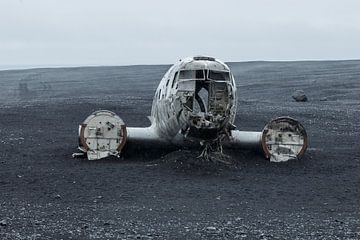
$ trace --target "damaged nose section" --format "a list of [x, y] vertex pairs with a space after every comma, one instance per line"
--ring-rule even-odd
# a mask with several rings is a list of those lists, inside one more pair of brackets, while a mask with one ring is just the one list
[[189, 117], [189, 126], [187, 134], [188, 135], [192, 137], [201, 139], [206, 140], [214, 140], [218, 138], [221, 130], [221, 126], [223, 125], [224, 117], [218, 115], [216, 116], [211, 115], [213, 114], [196, 113], [195, 114], [191, 114]]
[[283, 162], [294, 159], [300, 159], [303, 155], [306, 150], [308, 144], [307, 135], [304, 127], [296, 120], [289, 117], [280, 117], [273, 120], [266, 125], [262, 133], [261, 144], [266, 157], [270, 159], [271, 162]]
[[187, 99], [185, 106], [188, 111], [189, 109], [188, 122], [188, 126], [189, 130], [187, 134], [192, 137], [206, 139], [215, 139], [219, 137], [219, 132], [221, 132], [229, 119], [229, 109], [230, 103], [228, 86], [225, 82], [205, 81], [198, 81], [194, 81], [195, 87], [193, 94]]

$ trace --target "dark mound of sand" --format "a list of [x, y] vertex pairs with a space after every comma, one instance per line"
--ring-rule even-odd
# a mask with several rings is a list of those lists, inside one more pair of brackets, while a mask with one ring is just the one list
[[236, 169], [238, 168], [236, 160], [230, 156], [223, 153], [217, 152], [210, 152], [207, 158], [200, 156], [202, 151], [193, 150], [178, 150], [165, 155], [159, 161], [159, 163], [165, 166], [170, 168], [181, 172], [192, 173], [208, 173], [208, 174], [221, 172], [225, 169]]

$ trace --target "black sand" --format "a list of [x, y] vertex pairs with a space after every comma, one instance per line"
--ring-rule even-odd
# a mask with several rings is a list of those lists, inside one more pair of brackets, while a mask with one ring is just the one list
[[[307, 130], [311, 142], [308, 151], [302, 160], [279, 164], [269, 163], [258, 153], [228, 151], [237, 167], [211, 166], [194, 166], [192, 159], [196, 157], [197, 152], [178, 151], [162, 155], [163, 151], [133, 151], [125, 155], [125, 159], [111, 159], [92, 162], [72, 158], [71, 154], [76, 151], [78, 126], [93, 110], [106, 109], [116, 112], [130, 126], [147, 126], [153, 95], [159, 81], [169, 66], [92, 67], [88, 68], [44, 69], [0, 71], [0, 239], [133, 239], [249, 239], [360, 239], [360, 152], [359, 148], [360, 130], [360, 61], [335, 61], [331, 62], [254, 62], [229, 64], [237, 80], [239, 108], [236, 124], [239, 129], [259, 131], [272, 118], [283, 115], [289, 115], [301, 121]], [[309, 100], [303, 103], [293, 101], [290, 94], [297, 89], [304, 90]]]

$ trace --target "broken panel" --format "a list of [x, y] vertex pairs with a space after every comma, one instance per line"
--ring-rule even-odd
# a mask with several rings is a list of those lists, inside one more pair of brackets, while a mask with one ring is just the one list
[[212, 82], [210, 85], [210, 89], [209, 108], [209, 112], [213, 112], [211, 113], [216, 114], [222, 115], [225, 114], [226, 111], [228, 107], [229, 101], [229, 96], [227, 84], [222, 82]]
[[106, 157], [112, 155], [117, 156], [120, 154], [121, 150], [125, 144], [127, 136], [126, 127], [122, 119], [114, 113], [106, 110], [103, 110], [92, 113], [80, 126], [79, 129], [79, 134], [80, 144], [79, 149], [84, 152], [86, 152], [89, 160], [94, 160]]
[[304, 128], [299, 122], [294, 119], [287, 117], [281, 117], [271, 121], [271, 122], [266, 125], [263, 131], [261, 143], [262, 143], [263, 150], [267, 158], [268, 158], [273, 162], [282, 162], [287, 161], [293, 159], [297, 159], [301, 158], [305, 151], [307, 147], [307, 136], [306, 132]]

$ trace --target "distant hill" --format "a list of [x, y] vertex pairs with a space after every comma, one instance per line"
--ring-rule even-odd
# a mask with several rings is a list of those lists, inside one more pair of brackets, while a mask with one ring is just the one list
[[[21, 70], [8, 70], [0, 71], [0, 101], [2, 105], [9, 104], [49, 101], [61, 101], [71, 98], [78, 98], [98, 100], [105, 99], [120, 99], [124, 97], [131, 97], [126, 93], [131, 89], [138, 89], [136, 96], [151, 100], [159, 81], [171, 65], [139, 65], [133, 66], [91, 67], [53, 68], [45, 68]], [[228, 63], [237, 81], [239, 99], [257, 99], [261, 101], [271, 100], [275, 102], [287, 100], [293, 90], [302, 89], [309, 94], [310, 100], [325, 97], [329, 100], [337, 100], [360, 101], [360, 60], [350, 60], [348, 61], [318, 61], [272, 62], [259, 61], [255, 62], [234, 62]]]

